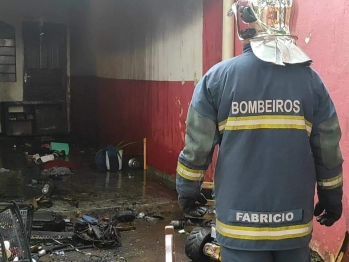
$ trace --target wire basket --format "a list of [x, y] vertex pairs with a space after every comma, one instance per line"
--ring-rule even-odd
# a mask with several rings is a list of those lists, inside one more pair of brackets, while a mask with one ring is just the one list
[[[6, 262], [10, 261], [31, 262], [31, 256], [28, 239], [27, 232], [23, 222], [23, 218], [21, 216], [19, 206], [15, 203], [0, 203], [0, 226], [1, 244], [0, 261]], [[27, 224], [28, 217], [27, 215], [26, 222]], [[21, 207], [24, 208], [24, 206]]]

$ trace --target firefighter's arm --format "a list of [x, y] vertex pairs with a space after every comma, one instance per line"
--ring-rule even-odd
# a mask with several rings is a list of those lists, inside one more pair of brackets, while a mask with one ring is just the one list
[[316, 100], [314, 114], [313, 126], [310, 140], [315, 163], [317, 182], [317, 192], [319, 201], [315, 208], [314, 215], [318, 216], [318, 220], [322, 225], [330, 226], [340, 218], [342, 213], [342, 199], [343, 171], [342, 166], [343, 160], [339, 144], [341, 137], [341, 131], [338, 118], [334, 104], [326, 88], [319, 77], [315, 77]]
[[220, 136], [217, 127], [217, 112], [213, 96], [214, 89], [216, 88], [216, 84], [213, 80], [209, 80], [209, 76], [205, 75], [200, 81], [195, 88], [191, 102], [188, 111], [186, 122], [185, 147], [180, 153], [178, 160], [176, 176], [176, 188], [179, 195], [179, 200], [181, 208], [185, 205], [193, 205], [193, 201], [198, 200], [200, 195], [201, 185], [204, 179], [206, 171], [211, 163], [215, 145], [219, 143]]

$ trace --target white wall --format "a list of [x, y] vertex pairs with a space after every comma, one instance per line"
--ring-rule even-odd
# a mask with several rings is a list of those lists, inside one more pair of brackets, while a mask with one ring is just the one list
[[[23, 98], [23, 54], [22, 31], [22, 21], [40, 21], [42, 17], [44, 22], [53, 22], [67, 24], [68, 22], [68, 0], [62, 0], [58, 1], [50, 0], [0, 0], [0, 19], [16, 28], [16, 64], [17, 82], [11, 83], [0, 83], [0, 101], [21, 101]], [[68, 49], [69, 51], [69, 44]]]
[[100, 77], [118, 79], [152, 80], [169, 81], [191, 81], [199, 79], [202, 74], [202, 57], [203, 5], [201, 0], [192, 1], [184, 0], [106, 0], [102, 1], [94, 0], [76, 1], [72, 3], [70, 22], [71, 38], [71, 51], [72, 75], [94, 75]]

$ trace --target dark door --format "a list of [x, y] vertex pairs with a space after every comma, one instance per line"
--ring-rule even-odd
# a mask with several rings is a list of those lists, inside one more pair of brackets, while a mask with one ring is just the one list
[[57, 24], [33, 22], [24, 22], [22, 28], [23, 32], [24, 54], [24, 69], [23, 76], [24, 80], [23, 101], [60, 101], [65, 102], [66, 98], [67, 59], [66, 44], [66, 26], [61, 24]]

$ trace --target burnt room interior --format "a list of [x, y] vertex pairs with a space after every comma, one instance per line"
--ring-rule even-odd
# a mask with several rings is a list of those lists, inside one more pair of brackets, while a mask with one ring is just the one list
[[[151, 262], [198, 261], [187, 257], [188, 234], [197, 227], [205, 228], [200, 234], [211, 240], [211, 225], [215, 219], [212, 195], [214, 171], [217, 151], [206, 175], [203, 189], [209, 201], [207, 216], [201, 219], [186, 218], [179, 209], [175, 185], [178, 156], [184, 145], [187, 112], [195, 86], [204, 74], [215, 64], [240, 54], [242, 49], [234, 27], [234, 20], [225, 15], [235, 0], [102, 0], [0, 0], [0, 225], [4, 225], [4, 219], [8, 219], [14, 226], [0, 228], [0, 256], [5, 257], [10, 261], [56, 261], [138, 261]], [[323, 73], [339, 109], [340, 120], [344, 125], [344, 144], [348, 145], [346, 107], [348, 96], [346, 74], [341, 66], [349, 60], [346, 38], [338, 46], [331, 42], [330, 52], [323, 48], [322, 39], [312, 36], [312, 32], [321, 33], [317, 26], [323, 22], [324, 13], [317, 8], [310, 20], [307, 11], [316, 9], [310, 2], [302, 3], [299, 43], [314, 59], [316, 69]], [[312, 245], [313, 261], [345, 261], [344, 249], [348, 243], [347, 222], [343, 220], [333, 231], [316, 228]], [[332, 33], [348, 20], [346, 13], [330, 9], [328, 15]], [[329, 66], [331, 60], [338, 61], [333, 67]], [[326, 241], [324, 235], [331, 237], [331, 241]], [[338, 15], [344, 18], [333, 21]], [[330, 39], [339, 39], [337, 34]]]
[[[1, 112], [0, 163], [1, 202], [18, 204], [28, 238], [27, 242], [17, 238], [18, 245], [29, 246], [27, 251], [35, 261], [60, 261], [68, 258], [78, 262], [88, 257], [89, 261], [141, 261], [165, 261], [165, 226], [178, 222], [182, 215], [178, 208], [175, 187], [175, 171], [178, 154], [184, 140], [186, 111], [196, 82], [200, 79], [203, 70], [221, 59], [221, 32], [215, 30], [221, 28], [222, 5], [206, 1], [175, 3], [171, 1], [99, 1], [89, 0], [67, 1], [43, 1], [1, 0], [0, 5], [0, 91]], [[187, 234], [176, 232], [177, 260], [189, 261], [184, 252], [184, 244]], [[202, 58], [202, 41], [204, 33], [218, 38], [218, 43], [210, 45], [206, 62]], [[208, 24], [203, 17], [204, 7], [215, 21], [205, 28]], [[109, 229], [108, 239], [97, 239], [102, 227]], [[10, 240], [10, 261], [19, 259]], [[87, 224], [96, 231], [84, 233]], [[98, 219], [98, 228], [91, 226], [94, 221]], [[27, 210], [20, 205], [29, 205], [33, 210]]]

